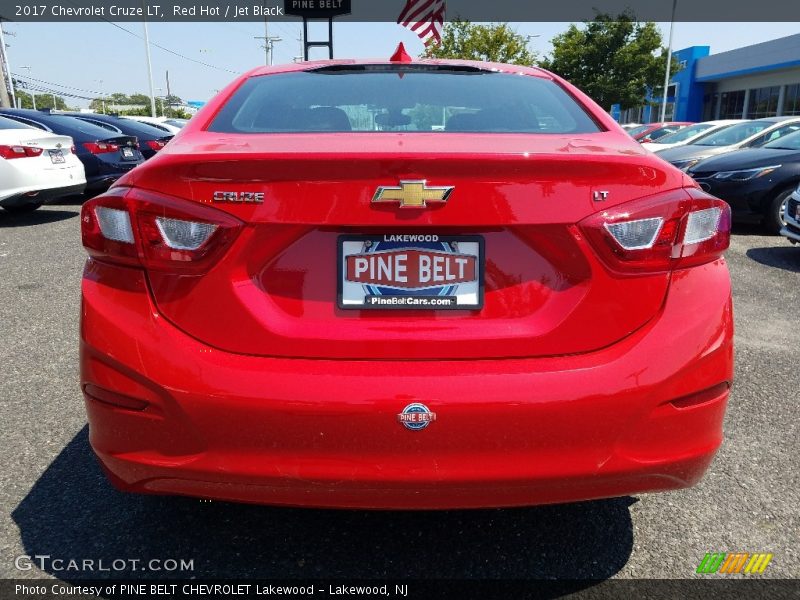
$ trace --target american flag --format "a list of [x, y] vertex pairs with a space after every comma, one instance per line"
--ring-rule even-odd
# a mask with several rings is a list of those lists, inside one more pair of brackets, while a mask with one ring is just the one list
[[445, 0], [407, 0], [406, 4], [398, 19], [397, 23], [415, 32], [422, 40], [426, 46], [441, 42], [441, 35], [445, 14]]

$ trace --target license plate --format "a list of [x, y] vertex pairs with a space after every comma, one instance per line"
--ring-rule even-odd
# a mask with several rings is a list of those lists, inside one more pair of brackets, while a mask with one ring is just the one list
[[47, 150], [52, 163], [55, 164], [61, 164], [65, 163], [65, 159], [62, 150]]
[[128, 147], [123, 147], [122, 150], [122, 156], [125, 158], [134, 158], [134, 152], [132, 148]]
[[481, 310], [483, 303], [483, 274], [484, 242], [481, 236], [444, 236], [433, 234], [383, 234], [367, 236], [338, 236], [338, 306], [343, 309], [468, 310]]

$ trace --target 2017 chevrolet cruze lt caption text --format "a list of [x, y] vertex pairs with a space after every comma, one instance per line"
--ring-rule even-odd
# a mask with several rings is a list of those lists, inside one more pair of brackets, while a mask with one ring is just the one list
[[287, 505], [408, 509], [529, 505], [597, 498], [691, 486], [701, 478], [721, 442], [723, 416], [732, 379], [733, 330], [729, 274], [722, 254], [729, 244], [730, 212], [726, 203], [703, 192], [688, 176], [646, 151], [584, 94], [558, 77], [536, 68], [460, 61], [411, 60], [401, 53], [389, 61], [330, 61], [259, 68], [239, 78], [207, 105], [161, 152], [82, 207], [82, 236], [89, 255], [82, 282], [81, 381], [89, 417], [91, 444], [114, 485], [126, 490]]

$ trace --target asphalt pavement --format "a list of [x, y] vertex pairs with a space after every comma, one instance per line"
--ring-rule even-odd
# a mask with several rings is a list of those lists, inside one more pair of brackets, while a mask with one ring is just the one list
[[[77, 353], [80, 275], [85, 258], [79, 236], [79, 202], [48, 206], [26, 217], [12, 217], [0, 211], [0, 470], [0, 578], [64, 578], [65, 572], [48, 563], [19, 571], [20, 555], [48, 555], [54, 559], [160, 559], [193, 560], [192, 572], [171, 572], [170, 576], [291, 578], [416, 577], [521, 579], [536, 578], [690, 578], [706, 552], [771, 552], [775, 556], [762, 577], [799, 578], [800, 468], [798, 397], [800, 378], [800, 250], [779, 237], [763, 236], [757, 228], [736, 229], [728, 256], [734, 284], [736, 323], [736, 380], [725, 423], [726, 441], [701, 484], [689, 490], [575, 504], [521, 509], [409, 513], [288, 509], [125, 494], [114, 491], [105, 480], [89, 450], [83, 401], [78, 387]], [[84, 576], [118, 577], [137, 574], [127, 568]]]

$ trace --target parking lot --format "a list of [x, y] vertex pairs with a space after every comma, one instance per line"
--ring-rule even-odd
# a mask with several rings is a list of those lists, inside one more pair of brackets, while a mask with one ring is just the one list
[[[797, 315], [800, 285], [800, 247], [792, 247], [784, 238], [764, 236], [755, 228], [736, 228], [728, 256], [734, 284], [736, 319], [736, 381], [726, 420], [726, 441], [707, 475], [697, 487], [684, 491], [566, 505], [507, 510], [428, 512], [414, 515], [392, 512], [301, 510], [127, 495], [114, 491], [103, 477], [89, 449], [77, 364], [80, 272], [85, 259], [79, 236], [78, 201], [48, 206], [26, 217], [11, 217], [0, 210], [0, 400], [3, 410], [0, 435], [0, 578], [64, 576], [55, 568], [18, 571], [14, 563], [18, 555], [48, 555], [65, 559], [192, 559], [195, 570], [173, 576], [293, 578], [376, 577], [417, 578], [690, 578], [706, 552], [769, 552], [775, 555], [763, 577], [800, 577], [797, 533], [800, 529], [800, 455], [797, 411], [800, 365]], [[124, 570], [100, 576], [122, 577], [133, 573]]]

